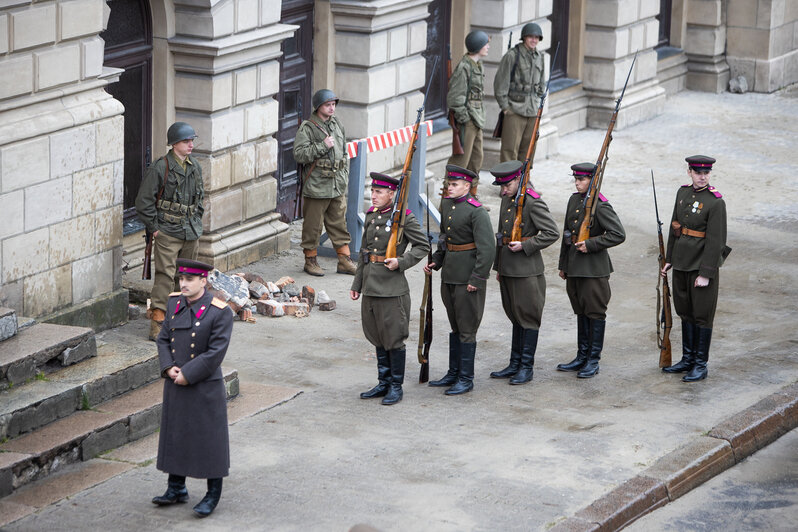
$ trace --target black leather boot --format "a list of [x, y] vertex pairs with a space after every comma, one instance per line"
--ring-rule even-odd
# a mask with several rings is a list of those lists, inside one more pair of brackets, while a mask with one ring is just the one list
[[207, 482], [208, 490], [202, 500], [198, 504], [194, 506], [193, 510], [198, 517], [202, 518], [206, 517], [212, 513], [220, 500], [222, 489], [222, 478], [217, 478], [215, 479], [208, 479]]
[[707, 365], [712, 333], [712, 329], [700, 327], [696, 325], [697, 339], [697, 348], [695, 354], [695, 362], [689, 373], [682, 378], [683, 382], [693, 382], [705, 379], [708, 375]]
[[588, 357], [590, 346], [590, 319], [585, 315], [577, 315], [578, 334], [577, 338], [578, 344], [578, 351], [575, 359], [569, 363], [565, 364], [558, 364], [557, 370], [562, 371], [578, 371], [582, 369], [586, 362]]
[[502, 370], [493, 372], [490, 373], [490, 377], [501, 379], [511, 377], [517, 373], [519, 369], [521, 361], [522, 340], [523, 330], [519, 325], [513, 324], [510, 362], [508, 366]]
[[695, 363], [695, 350], [697, 346], [697, 337], [696, 332], [697, 326], [695, 323], [682, 320], [682, 348], [683, 350], [682, 359], [677, 363], [668, 367], [662, 368], [662, 371], [668, 373], [676, 373], [689, 372], [693, 367]]
[[590, 378], [599, 373], [599, 363], [600, 357], [603, 347], [603, 343], [606, 321], [604, 320], [594, 320], [589, 320], [590, 326], [590, 350], [587, 361], [582, 369], [577, 374], [577, 378]]
[[188, 499], [188, 493], [185, 483], [186, 477], [170, 474], [168, 477], [168, 486], [166, 491], [163, 495], [154, 497], [151, 502], [160, 506], [178, 503], [185, 503]]
[[460, 350], [461, 342], [460, 342], [458, 333], [449, 333], [449, 368], [445, 376], [439, 380], [429, 382], [428, 385], [434, 387], [452, 386], [457, 380], [459, 370]]
[[476, 342], [472, 343], [460, 343], [460, 362], [457, 380], [452, 387], [445, 391], [445, 395], [457, 395], [469, 392], [473, 389], [474, 365]]
[[519, 371], [509, 380], [509, 384], [516, 385], [525, 384], [533, 379], [533, 369], [539, 330], [533, 329], [523, 329], [522, 337], [523, 339], [521, 359]]
[[368, 391], [360, 394], [361, 399], [367, 399], [384, 396], [387, 394], [391, 378], [391, 367], [389, 355], [387, 351], [381, 347], [377, 347], [376, 352], [378, 371], [378, 384]]
[[406, 356], [406, 351], [403, 346], [402, 349], [389, 350], [391, 379], [388, 392], [381, 402], [384, 405], [392, 405], [401, 401], [403, 396], [402, 384], [404, 379]]

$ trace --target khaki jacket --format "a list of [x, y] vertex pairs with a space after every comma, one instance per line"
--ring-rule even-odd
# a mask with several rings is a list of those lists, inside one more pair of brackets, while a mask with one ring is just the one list
[[[542, 96], [545, 90], [543, 53], [536, 50], [529, 50], [520, 42], [513, 48], [506, 52], [500, 61], [498, 69], [494, 79], [494, 93], [498, 104], [503, 111], [510, 109], [516, 114], [527, 117], [535, 116]], [[513, 74], [513, 70], [517, 59], [517, 65]]]
[[[303, 196], [314, 198], [335, 198], [347, 193], [349, 167], [346, 149], [346, 138], [343, 126], [334, 115], [325, 123], [315, 112], [309, 119], [302, 122], [296, 134], [293, 149], [293, 155], [296, 162], [305, 166], [299, 168], [300, 173], [299, 178], [304, 179]], [[329, 135], [334, 138], [334, 147], [328, 148], [322, 141]], [[306, 174], [315, 161], [316, 163], [311, 174]]]
[[461, 125], [471, 121], [480, 129], [485, 128], [486, 114], [483, 106], [484, 84], [484, 69], [481, 61], [475, 62], [466, 54], [456, 66], [449, 81], [449, 89], [447, 95], [447, 107], [454, 112], [456, 122]]

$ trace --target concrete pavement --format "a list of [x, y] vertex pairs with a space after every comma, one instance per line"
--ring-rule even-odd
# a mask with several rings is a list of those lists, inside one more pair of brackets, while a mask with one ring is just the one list
[[[362, 522], [384, 530], [538, 530], [572, 526], [588, 529], [619, 522], [614, 517], [628, 500], [667, 502], [669, 487], [662, 458], [709, 442], [724, 447], [707, 460], [715, 474], [736, 462], [733, 442], [753, 451], [758, 433], [773, 435], [796, 422], [794, 395], [798, 376], [798, 345], [792, 325], [796, 298], [798, 211], [794, 138], [798, 133], [798, 100], [788, 91], [773, 95], [681, 93], [668, 101], [662, 116], [614, 134], [603, 189], [627, 229], [627, 242], [610, 251], [615, 268], [601, 373], [588, 381], [554, 370], [557, 363], [571, 360], [575, 351], [575, 320], [556, 270], [558, 244], [544, 251], [548, 289], [533, 382], [521, 387], [488, 378], [489, 372], [506, 365], [511, 334], [495, 282], [489, 284], [486, 311], [478, 338], [475, 390], [461, 397], [444, 397], [442, 391], [417, 384], [414, 350], [418, 320], [411, 322], [404, 401], [391, 408], [356, 396], [376, 383], [374, 353], [360, 331], [359, 304], [347, 299], [351, 277], [335, 274], [335, 259], [321, 257], [327, 276], [315, 279], [301, 272], [302, 256], [296, 241], [289, 252], [257, 262], [247, 269], [271, 280], [288, 273], [300, 283], [326, 290], [339, 304], [333, 313], [314, 312], [307, 318], [259, 318], [256, 324], [237, 323], [226, 364], [236, 368], [242, 381], [283, 385], [304, 390], [296, 399], [231, 426], [232, 469], [219, 507], [211, 518], [198, 522], [189, 509], [204, 494], [204, 481], [189, 481], [190, 505], [155, 509], [148, 499], [164, 490], [165, 476], [150, 465], [135, 468], [9, 525], [8, 530], [99, 528], [136, 529], [343, 530]], [[697, 152], [718, 158], [711, 183], [723, 193], [729, 215], [729, 244], [734, 250], [721, 271], [721, 288], [709, 364], [709, 380], [689, 385], [658, 370], [655, 338], [656, 232], [649, 168], [656, 173], [661, 216], [667, 224], [676, 188], [687, 181], [684, 157]], [[535, 162], [534, 181], [559, 225], [573, 185], [568, 166], [597, 157], [604, 131], [587, 129], [560, 139], [558, 157]], [[436, 296], [431, 376], [436, 379], [445, 371], [448, 327], [440, 298]], [[419, 267], [408, 272], [416, 313], [423, 279]], [[484, 185], [480, 192], [496, 220], [499, 201]], [[711, 435], [711, 430], [735, 419], [737, 430]], [[700, 473], [703, 454], [684, 464]], [[758, 404], [759, 418], [745, 417], [744, 410]], [[671, 337], [675, 347], [680, 343], [678, 326]], [[740, 434], [753, 434], [753, 444]]]

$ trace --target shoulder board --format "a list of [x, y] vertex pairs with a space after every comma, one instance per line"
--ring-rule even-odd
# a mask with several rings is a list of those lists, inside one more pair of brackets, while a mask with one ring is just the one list
[[181, 295], [181, 292], [173, 292], [169, 294], [168, 297], [177, 297]]
[[599, 196], [599, 200], [603, 202], [607, 202], [608, 200], [603, 194], [599, 193], [598, 198]]
[[367, 210], [367, 213], [371, 213], [376, 211], [376, 207], [373, 206], [371, 207]]
[[721, 193], [716, 189], [712, 186], [709, 186], [708, 189], [714, 196], [718, 198], [722, 198], [723, 197]]
[[220, 299], [214, 297], [211, 302], [211, 306], [212, 305], [218, 308], [225, 308], [229, 305], [228, 304]]
[[474, 198], [469, 198], [465, 201], [473, 206], [478, 207], [482, 206], [482, 205], [479, 201]]
[[689, 184], [682, 185], [682, 188], [687, 187], [692, 187], [692, 183], [687, 183]]
[[410, 209], [406, 209], [406, 211], [405, 215], [407, 216], [413, 213], [412, 212]]
[[536, 199], [540, 199], [541, 195], [533, 189], [531, 188], [527, 188], [526, 193], [530, 196]]

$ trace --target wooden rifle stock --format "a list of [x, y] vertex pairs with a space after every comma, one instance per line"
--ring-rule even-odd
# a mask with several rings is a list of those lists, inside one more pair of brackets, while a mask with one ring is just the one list
[[[659, 364], [660, 368], [671, 366], [672, 362], [672, 354], [670, 338], [669, 338], [672, 327], [672, 316], [670, 292], [667, 275], [662, 275], [661, 273], [666, 263], [665, 256], [665, 249], [662, 228], [662, 223], [659, 217], [654, 180], [653, 170], [651, 171], [652, 181], [652, 186], [655, 204], [655, 211], [658, 227], [658, 239], [659, 251], [658, 262], [657, 305], [657, 342], [660, 349]], [[660, 292], [660, 282], [663, 286]]]
[[152, 279], [151, 270], [152, 249], [153, 241], [153, 235], [146, 229], [144, 234], [145, 242], [144, 259], [142, 271], [142, 280], [148, 280]]
[[599, 195], [608, 156], [608, 149], [612, 139], [612, 134], [623, 97], [626, 89], [636, 60], [637, 52], [636, 52], [629, 70], [625, 84], [619, 97], [616, 101], [616, 105], [608, 126], [599, 156], [596, 163], [596, 171], [591, 179], [590, 186], [585, 196], [583, 212], [584, 217], [578, 233], [577, 242], [583, 242], [589, 238], [590, 229], [593, 223], [598, 203], [596, 200]]

